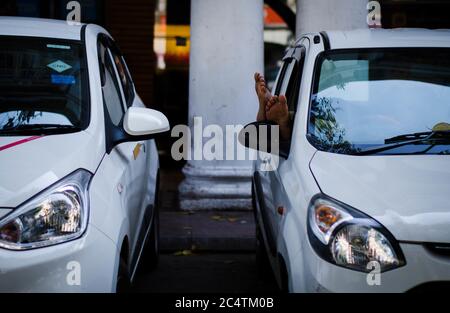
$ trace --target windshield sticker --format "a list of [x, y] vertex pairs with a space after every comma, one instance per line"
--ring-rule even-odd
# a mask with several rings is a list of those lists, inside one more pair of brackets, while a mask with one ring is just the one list
[[71, 75], [58, 75], [52, 74], [51, 77], [52, 84], [61, 85], [72, 85], [76, 83], [76, 81], [75, 76]]
[[450, 131], [450, 125], [449, 123], [441, 122], [443, 123], [438, 123], [438, 124], [434, 126], [432, 130], [436, 132], [441, 131]]
[[72, 48], [69, 46], [61, 45], [51, 44], [47, 44], [47, 48], [56, 49], [69, 50]]
[[72, 68], [72, 66], [60, 60], [53, 62], [47, 65], [47, 67], [48, 67], [59, 73], [61, 73], [67, 70]]

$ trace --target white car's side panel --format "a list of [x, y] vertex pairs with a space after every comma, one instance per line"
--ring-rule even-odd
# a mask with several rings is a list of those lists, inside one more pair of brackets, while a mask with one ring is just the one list
[[[154, 140], [149, 141], [131, 142], [122, 143], [114, 148], [110, 154], [105, 154], [92, 182], [92, 205], [99, 208], [91, 213], [92, 223], [114, 241], [120, 251], [125, 238], [128, 246], [127, 254], [128, 258], [129, 272], [133, 274], [138, 261], [144, 239], [151, 221], [146, 215], [152, 216], [152, 210], [155, 198], [156, 176], [159, 168], [158, 156]], [[97, 37], [99, 33], [107, 33], [98, 26], [87, 26], [86, 38], [93, 44], [89, 47], [92, 51], [93, 66], [98, 74], [97, 49]], [[97, 84], [99, 93], [91, 95], [100, 103], [98, 113], [99, 124], [104, 130], [105, 125], [103, 116], [104, 112], [100, 83], [100, 77], [97, 73], [91, 83]], [[141, 108], [145, 107], [137, 93], [132, 106]]]
[[[309, 50], [316, 47], [311, 47], [307, 38], [300, 41], [307, 51], [300, 93], [298, 109], [294, 125], [290, 155], [287, 160], [280, 158], [280, 162], [277, 170], [272, 172], [260, 172], [261, 177], [267, 177], [262, 183], [265, 190], [264, 195], [260, 195], [270, 207], [266, 208], [271, 218], [271, 223], [276, 229], [277, 255], [271, 255], [267, 243], [266, 248], [278, 281], [281, 285], [282, 266], [280, 259], [284, 260], [289, 277], [294, 268], [298, 268], [299, 264], [291, 264], [292, 257], [298, 254], [304, 244], [307, 244], [307, 237], [304, 231], [306, 224], [306, 213], [310, 198], [320, 192], [310, 172], [309, 163], [317, 150], [306, 141], [306, 132], [302, 126], [306, 123], [305, 113], [308, 109], [304, 103], [308, 103], [310, 92], [311, 79], [309, 73], [313, 72], [314, 65], [310, 58], [314, 58], [314, 53]], [[283, 216], [277, 213], [277, 209], [281, 206], [285, 211]], [[255, 169], [259, 168], [261, 161], [256, 161]], [[258, 216], [262, 225], [262, 218]], [[263, 233], [266, 243], [267, 239]]]

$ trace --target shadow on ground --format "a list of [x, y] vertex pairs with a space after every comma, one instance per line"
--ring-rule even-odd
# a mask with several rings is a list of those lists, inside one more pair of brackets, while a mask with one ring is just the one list
[[255, 229], [253, 211], [197, 211], [191, 212], [181, 211], [178, 206], [178, 185], [184, 178], [181, 170], [183, 164], [172, 160], [165, 155], [161, 158], [160, 187], [160, 247], [163, 252], [160, 256], [158, 268], [150, 272], [146, 271], [145, 263], [141, 265], [134, 282], [132, 292], [167, 293], [255, 293], [276, 292], [277, 288], [272, 275], [268, 272], [264, 280], [258, 277], [255, 254]]
[[270, 293], [277, 292], [275, 283], [270, 277], [265, 280], [258, 277], [256, 267], [255, 255], [250, 253], [218, 253], [214, 254], [197, 254], [186, 256], [182, 256], [171, 254], [164, 254], [160, 256], [160, 262], [157, 269], [149, 273], [139, 273], [134, 285], [133, 292], [139, 292], [162, 293]]

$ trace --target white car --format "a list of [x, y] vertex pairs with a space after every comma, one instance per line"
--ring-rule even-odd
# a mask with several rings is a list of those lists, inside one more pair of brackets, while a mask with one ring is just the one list
[[[279, 162], [273, 162], [278, 155], [261, 153], [254, 170], [253, 191], [257, 225], [259, 265], [270, 264], [281, 288], [291, 292], [401, 292], [440, 289], [450, 287], [450, 30], [363, 30], [314, 33], [303, 35], [287, 53], [274, 88], [274, 94], [286, 94], [292, 117], [292, 133], [290, 141], [280, 143]], [[252, 123], [258, 125], [271, 123]]]
[[1, 17], [0, 25], [0, 292], [114, 292], [126, 287], [133, 280], [141, 256], [148, 256], [145, 266], [150, 267], [156, 263], [158, 252], [158, 227], [157, 202], [159, 161], [153, 135], [169, 130], [168, 120], [162, 113], [146, 108], [137, 94], [124, 60], [114, 41], [105, 29], [95, 25], [85, 25], [49, 20]]

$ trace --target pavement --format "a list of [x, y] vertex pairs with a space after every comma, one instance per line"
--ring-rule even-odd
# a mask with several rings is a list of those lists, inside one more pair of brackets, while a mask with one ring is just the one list
[[178, 185], [183, 179], [183, 175], [179, 169], [161, 169], [161, 174], [160, 191], [161, 202], [160, 215], [160, 247], [162, 252], [178, 252], [187, 254], [194, 251], [225, 252], [255, 252], [255, 226], [253, 212], [249, 210], [245, 211], [183, 211], [179, 209], [178, 202]]
[[131, 292], [144, 293], [177, 293], [181, 294], [202, 293], [249, 293], [253, 294], [258, 293], [274, 293], [278, 292], [277, 286], [272, 276], [260, 277], [257, 272], [255, 254], [249, 253], [203, 253], [195, 253], [187, 256], [174, 254], [160, 254], [159, 263], [157, 269], [152, 271], [140, 271], [136, 277]]
[[175, 251], [182, 250], [205, 251], [214, 251], [218, 252], [231, 251], [249, 252], [254, 251], [255, 246], [255, 242], [253, 214], [249, 212], [185, 212], [168, 211], [160, 213], [160, 246], [162, 251]]
[[262, 277], [258, 275], [255, 252], [255, 225], [252, 211], [196, 211], [188, 212], [180, 210], [178, 206], [178, 185], [184, 179], [180, 169], [172, 166], [166, 166], [161, 169], [160, 194], [161, 199], [160, 216], [160, 244], [161, 252], [157, 269], [150, 271], [144, 266], [140, 267], [131, 291], [139, 293], [180, 293], [184, 294], [197, 293], [273, 293], [278, 291], [273, 275], [266, 275]]

